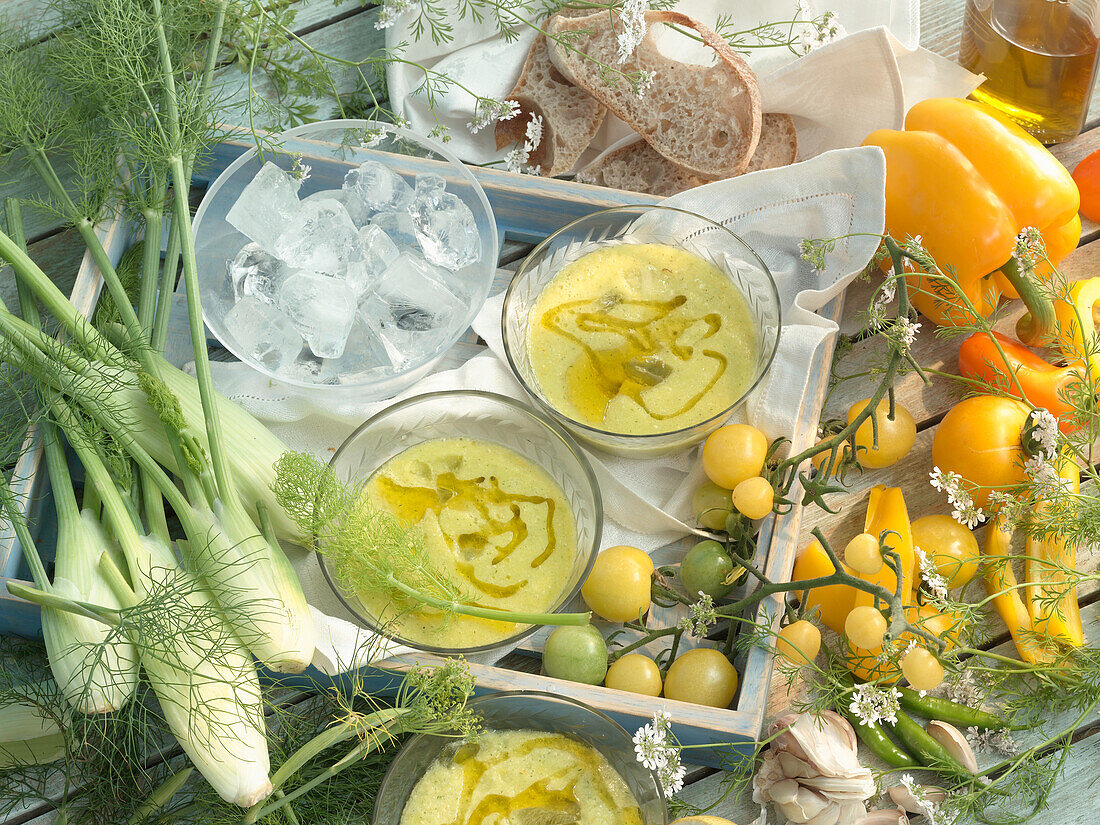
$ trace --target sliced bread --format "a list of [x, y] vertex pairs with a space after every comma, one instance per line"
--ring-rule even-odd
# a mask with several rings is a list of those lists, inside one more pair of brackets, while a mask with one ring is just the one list
[[666, 197], [708, 182], [666, 159], [639, 137], [633, 142], [600, 156], [578, 173], [577, 180], [608, 187]]
[[778, 113], [765, 113], [762, 117], [761, 135], [756, 148], [745, 171], [746, 173], [760, 170], [780, 167], [794, 163], [797, 158], [798, 148], [797, 134], [793, 120], [789, 115]]
[[517, 116], [497, 123], [495, 131], [496, 144], [498, 149], [524, 140], [527, 125], [535, 115], [543, 117], [543, 137], [539, 144], [528, 156], [528, 165], [539, 168], [543, 176], [559, 175], [570, 171], [584, 150], [589, 146], [604, 118], [607, 109], [584, 90], [568, 82], [550, 61], [546, 37], [540, 32], [532, 44], [518, 82], [508, 97], [519, 104], [520, 112]]
[[[718, 179], [738, 174], [746, 169], [760, 136], [761, 114], [760, 96], [756, 78], [746, 62], [715, 32], [684, 14], [668, 11], [646, 12], [647, 35], [624, 64], [617, 64], [617, 28], [622, 25], [616, 16], [603, 12], [572, 18], [555, 15], [546, 24], [550, 60], [569, 81], [583, 88], [642, 136], [661, 155], [699, 177]], [[664, 23], [692, 29], [719, 57], [713, 66], [684, 64], [668, 58], [657, 50], [652, 27]], [[621, 77], [614, 86], [606, 81], [600, 63], [628, 72], [653, 72], [653, 82], [640, 98]]]
[[[578, 180], [604, 186], [665, 197], [710, 182], [667, 160], [642, 139], [634, 141], [599, 157], [578, 173]], [[778, 167], [793, 163], [797, 154], [797, 137], [792, 119], [786, 114], [765, 113], [762, 117], [762, 127], [760, 140], [745, 172]]]

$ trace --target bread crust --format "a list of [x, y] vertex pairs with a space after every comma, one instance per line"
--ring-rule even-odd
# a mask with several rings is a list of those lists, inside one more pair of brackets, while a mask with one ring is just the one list
[[519, 105], [521, 111], [516, 116], [496, 124], [495, 135], [497, 149], [524, 141], [527, 126], [533, 116], [541, 116], [543, 120], [543, 139], [528, 156], [527, 165], [538, 168], [543, 176], [561, 175], [571, 170], [597, 133], [606, 113], [606, 108], [584, 90], [570, 83], [551, 63], [545, 35], [540, 32], [533, 42], [516, 85], [508, 97]]
[[[694, 19], [677, 11], [646, 12], [647, 35], [627, 61], [620, 66], [623, 72], [652, 71], [656, 76], [647, 94], [639, 100], [622, 80], [615, 88], [604, 83], [595, 64], [578, 53], [586, 54], [607, 65], [618, 66], [614, 17], [604, 12], [569, 18], [556, 15], [547, 22], [549, 58], [570, 82], [581, 87], [641, 135], [660, 155], [701, 178], [716, 179], [737, 175], [747, 168], [760, 136], [762, 114], [758, 83], [750, 67], [718, 34]], [[719, 58], [713, 66], [690, 65], [671, 60], [658, 51], [652, 37], [652, 26], [663, 23], [692, 29]], [[565, 47], [553, 38], [558, 35], [588, 31]]]

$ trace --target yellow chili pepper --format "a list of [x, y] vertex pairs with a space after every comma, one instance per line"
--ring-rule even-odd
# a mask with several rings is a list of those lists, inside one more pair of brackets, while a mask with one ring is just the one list
[[[836, 584], [800, 592], [800, 599], [808, 610], [817, 609], [821, 622], [836, 633], [843, 633], [845, 619], [853, 607], [857, 591], [849, 586]], [[814, 539], [801, 550], [796, 559], [792, 574], [792, 581], [808, 580], [830, 575], [836, 572], [836, 568], [818, 541]], [[853, 570], [841, 562], [842, 568], [846, 573], [853, 574]]]
[[[1025, 575], [1028, 582], [1027, 592], [1034, 631], [1043, 632], [1066, 645], [1081, 646], [1084, 642], [1082, 625], [1075, 587], [1068, 584], [1069, 578], [1066, 571], [1076, 568], [1076, 550], [1060, 538], [1052, 536], [1044, 540], [1037, 540], [1028, 535], [1026, 544]], [[1079, 466], [1067, 452], [1058, 463], [1058, 472], [1061, 479], [1068, 484], [1069, 492], [1076, 495], [1080, 490]], [[1042, 502], [1037, 507], [1041, 514], [1048, 506]]]
[[[905, 502], [900, 488], [878, 485], [870, 490], [865, 520], [865, 532], [879, 539], [886, 549], [893, 551], [899, 555], [903, 599], [907, 602], [911, 601], [914, 581], [915, 554], [913, 548], [912, 530]], [[893, 594], [897, 585], [897, 574], [885, 564], [879, 572], [873, 575], [860, 574], [863, 579], [881, 585]], [[854, 605], [874, 605], [875, 597], [864, 591], [857, 591]]]
[[983, 566], [987, 592], [992, 598], [992, 604], [1006, 625], [1022, 660], [1029, 663], [1048, 663], [1053, 660], [1052, 651], [1044, 647], [1032, 633], [1032, 617], [1027, 604], [1018, 589], [1018, 583], [1011, 562], [1011, 531], [1004, 531], [1004, 520], [999, 515], [993, 525], [987, 526], [983, 554], [987, 557]]
[[935, 324], [954, 326], [975, 321], [957, 294], [964, 294], [983, 317], [989, 317], [1001, 296], [1022, 297], [1033, 314], [1038, 335], [1050, 335], [1055, 319], [1049, 300], [1035, 281], [1050, 279], [1050, 267], [1038, 266], [1033, 273], [1018, 270], [1012, 256], [1017, 235], [1029, 226], [1039, 230], [1047, 247], [1047, 256], [1055, 266], [1075, 247], [1080, 233], [1078, 189], [1064, 166], [1035, 139], [991, 108], [977, 102], [953, 98], [923, 100], [908, 111], [904, 131], [879, 130], [870, 134], [863, 144], [880, 146], [886, 155], [886, 228], [895, 238], [918, 237], [944, 273], [949, 273], [956, 286], [923, 276], [919, 271], [908, 277], [913, 304]]
[[1100, 343], [1096, 338], [1094, 320], [1100, 305], [1100, 276], [1071, 284], [1069, 288], [1069, 301], [1058, 299], [1054, 303], [1058, 324], [1057, 343], [1070, 365], [1087, 365], [1094, 380], [1100, 381]]

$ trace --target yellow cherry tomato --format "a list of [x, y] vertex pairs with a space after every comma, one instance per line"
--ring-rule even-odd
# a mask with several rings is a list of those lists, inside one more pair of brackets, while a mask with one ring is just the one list
[[[879, 402], [872, 416], [858, 427], [854, 435], [857, 461], [864, 467], [876, 469], [891, 466], [903, 458], [913, 446], [916, 436], [916, 425], [912, 416], [901, 404], [894, 403], [894, 419], [889, 418], [890, 407], [889, 399], [884, 397]], [[852, 405], [847, 414], [847, 421], [850, 425], [865, 408], [871, 399], [865, 399]], [[877, 423], [877, 444], [875, 436], [875, 423]]]
[[855, 647], [868, 650], [880, 647], [887, 629], [887, 623], [881, 612], [872, 606], [865, 605], [854, 608], [848, 615], [845, 621], [845, 633], [849, 640]]
[[655, 567], [650, 556], [638, 548], [627, 546], [615, 546], [602, 551], [596, 558], [593, 567], [581, 589], [582, 596], [587, 606], [606, 621], [625, 622], [637, 619], [640, 613], [647, 611], [650, 603], [651, 580]]
[[912, 688], [919, 691], [931, 691], [942, 683], [944, 676], [944, 668], [935, 656], [925, 648], [917, 647], [902, 657], [901, 664], [902, 672]]
[[881, 553], [879, 540], [874, 536], [868, 533], [861, 533], [854, 537], [846, 546], [844, 552], [844, 562], [859, 573], [868, 576], [873, 576], [879, 573], [884, 565]]
[[944, 577], [951, 589], [964, 586], [972, 580], [979, 570], [980, 548], [972, 532], [949, 515], [936, 514], [923, 517], [912, 522], [913, 543], [926, 553], [940, 575]]
[[710, 480], [706, 480], [695, 489], [692, 499], [692, 510], [700, 526], [712, 530], [719, 531], [724, 530], [727, 517], [732, 509], [731, 496], [733, 491], [719, 486]]
[[713, 648], [696, 648], [681, 654], [669, 667], [664, 684], [664, 696], [670, 699], [721, 708], [728, 707], [735, 695], [738, 683], [738, 673], [723, 653]]
[[763, 518], [772, 512], [774, 504], [774, 491], [769, 481], [761, 476], [755, 476], [740, 482], [734, 489], [732, 495], [732, 501], [735, 509], [750, 519], [754, 520]]
[[803, 665], [814, 660], [819, 652], [821, 643], [821, 635], [819, 629], [809, 621], [799, 620], [788, 625], [779, 632], [776, 644], [777, 653], [797, 665]]
[[702, 450], [702, 466], [707, 477], [718, 486], [733, 490], [741, 481], [760, 474], [767, 454], [768, 442], [763, 432], [749, 425], [734, 424], [720, 427], [707, 438]]
[[605, 680], [606, 687], [623, 691], [656, 697], [660, 696], [663, 686], [660, 670], [654, 660], [642, 654], [629, 653], [616, 660], [608, 669]]
[[943, 472], [955, 472], [964, 480], [963, 489], [972, 494], [976, 507], [987, 508], [991, 489], [1003, 489], [1017, 485], [1027, 480], [1023, 468], [1026, 457], [1021, 446], [1021, 436], [1031, 408], [1017, 400], [996, 395], [980, 395], [965, 399], [954, 406], [936, 428], [932, 450], [933, 464]]

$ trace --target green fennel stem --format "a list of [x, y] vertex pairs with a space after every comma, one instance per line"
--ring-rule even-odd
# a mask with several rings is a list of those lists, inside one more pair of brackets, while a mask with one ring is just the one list
[[162, 230], [162, 215], [159, 209], [146, 208], [142, 210], [144, 225], [144, 241], [140, 291], [139, 296], [138, 319], [145, 341], [151, 343], [155, 308], [158, 298], [157, 288], [159, 279], [160, 245]]
[[8, 580], [6, 584], [9, 593], [17, 597], [44, 607], [60, 610], [97, 621], [112, 627], [117, 626], [120, 621], [120, 615], [115, 611], [104, 607], [58, 595], [54, 593], [32, 587], [15, 580]]
[[392, 574], [387, 574], [387, 582], [389, 586], [417, 601], [444, 611], [486, 619], [524, 624], [558, 626], [562, 625], [579, 626], [587, 624], [591, 617], [591, 613], [531, 613], [515, 612], [467, 604], [460, 602], [440, 599], [424, 593], [402, 582]]

